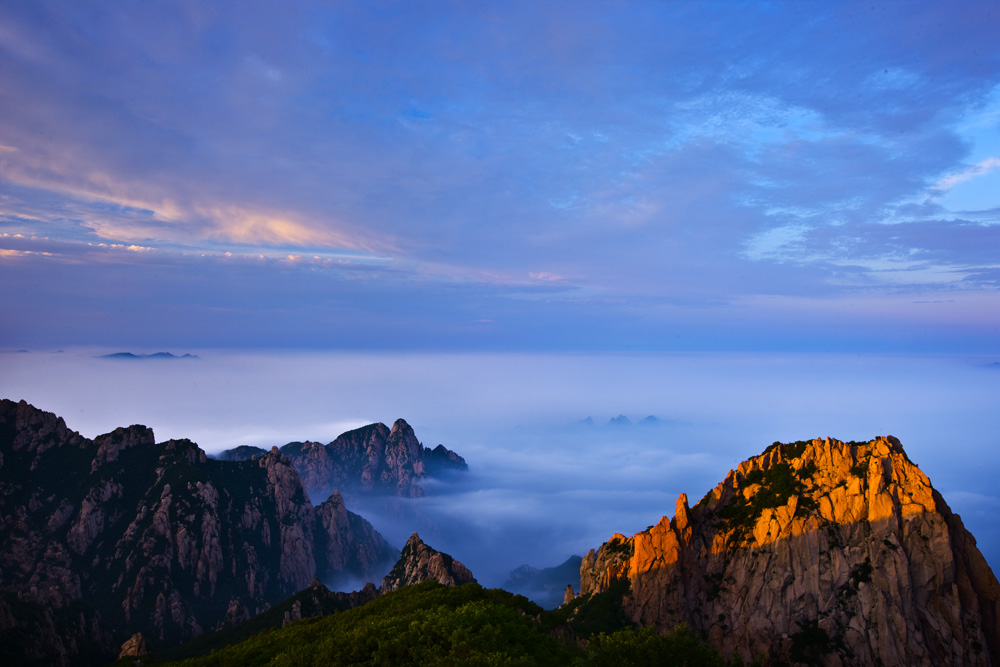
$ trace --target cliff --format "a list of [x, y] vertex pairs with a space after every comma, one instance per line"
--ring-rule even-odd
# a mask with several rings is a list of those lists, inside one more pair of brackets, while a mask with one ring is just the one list
[[381, 571], [392, 559], [392, 549], [365, 520], [347, 511], [340, 495], [335, 493], [319, 506], [313, 507], [290, 460], [275, 449], [253, 460], [238, 462], [211, 461], [193, 442], [179, 439], [156, 444], [151, 430], [142, 426], [123, 427], [91, 441], [68, 429], [62, 419], [24, 403], [1, 400], [0, 405], [0, 641], [4, 663], [89, 664], [117, 657], [122, 642], [147, 643], [154, 649], [190, 639], [210, 630], [244, 620], [308, 585], [313, 578], [364, 577]]
[[[289, 458], [298, 471], [305, 487], [312, 498], [327, 498], [335, 489], [411, 497], [419, 497], [424, 493], [420, 482], [428, 477], [446, 477], [451, 474], [467, 470], [467, 464], [461, 456], [441, 445], [432, 449], [424, 447], [417, 439], [413, 430], [405, 420], [399, 418], [390, 429], [381, 423], [372, 424], [344, 433], [326, 445], [312, 441], [289, 443], [280, 448], [281, 453]], [[247, 460], [262, 455], [265, 450], [247, 445], [220, 453], [219, 458], [223, 460]]]
[[581, 593], [605, 592], [614, 582], [627, 579], [631, 588], [621, 602], [628, 619], [666, 632], [684, 622], [724, 653], [737, 652], [748, 660], [762, 653], [774, 660], [830, 665], [1000, 665], [1000, 586], [959, 518], [905, 453], [899, 441], [890, 436], [863, 443], [846, 443], [831, 439], [776, 445], [742, 463], [692, 509], [682, 493], [673, 516], [631, 537], [616, 534], [597, 551], [591, 550], [581, 564]]

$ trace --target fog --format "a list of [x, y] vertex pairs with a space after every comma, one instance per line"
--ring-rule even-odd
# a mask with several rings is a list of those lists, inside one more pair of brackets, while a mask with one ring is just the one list
[[[64, 417], [69, 427], [91, 437], [134, 422], [152, 427], [159, 441], [187, 436], [211, 454], [243, 443], [267, 447], [305, 439], [329, 442], [345, 430], [376, 421], [407, 420], [425, 446], [446, 445], [466, 458], [471, 471], [458, 483], [427, 482], [423, 499], [390, 501], [347, 496], [348, 507], [369, 519], [397, 547], [416, 529], [426, 542], [464, 562], [484, 585], [499, 585], [516, 565], [551, 566], [598, 546], [615, 532], [631, 534], [672, 513], [678, 493], [686, 492], [693, 504], [739, 463], [774, 442], [829, 436], [848, 441], [894, 434], [969, 528], [992, 567], [1000, 564], [1000, 495], [996, 482], [1000, 468], [999, 370], [993, 359], [800, 354], [389, 354], [170, 350], [200, 355], [198, 360], [107, 360], [97, 355], [121, 350], [77, 349], [0, 353], [0, 397], [26, 401]], [[621, 414], [632, 424], [608, 424]], [[651, 415], [656, 423], [638, 423]]]

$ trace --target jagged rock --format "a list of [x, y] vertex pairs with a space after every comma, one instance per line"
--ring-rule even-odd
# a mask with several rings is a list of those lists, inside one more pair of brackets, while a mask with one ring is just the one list
[[748, 660], [762, 653], [780, 660], [829, 665], [992, 665], [1000, 663], [1000, 585], [962, 524], [922, 472], [908, 458], [898, 440], [890, 436], [863, 443], [845, 443], [831, 439], [772, 446], [761, 455], [744, 462], [692, 509], [682, 493], [674, 515], [631, 537], [615, 535], [597, 551], [591, 550], [581, 563], [581, 593], [601, 592], [618, 579], [628, 578], [631, 588], [622, 605], [632, 621], [667, 631], [684, 622], [725, 653], [738, 652]]
[[0, 605], [0, 637], [9, 629], [20, 638], [16, 656], [52, 664], [94, 664], [114, 659], [123, 640], [138, 632], [155, 648], [187, 640], [214, 628], [244, 620], [306, 586], [314, 578], [365, 577], [383, 572], [394, 551], [364, 519], [347, 511], [339, 494], [317, 508], [311, 504], [292, 463], [276, 449], [246, 463], [209, 460], [195, 443], [180, 439], [154, 444], [152, 431], [139, 425], [117, 430], [91, 441], [66, 428], [62, 419], [24, 403], [0, 402], [0, 589], [16, 596]]
[[572, 585], [567, 585], [564, 595], [563, 600], [563, 605], [569, 604], [571, 602], [576, 598], [576, 593], [575, 593]]
[[[324, 499], [337, 489], [411, 497], [418, 497], [424, 493], [420, 482], [430, 475], [440, 477], [467, 470], [468, 466], [462, 457], [441, 445], [431, 449], [422, 446], [405, 420], [399, 418], [390, 429], [381, 423], [371, 424], [345, 433], [326, 445], [311, 441], [289, 443], [280, 448], [280, 452], [291, 460], [311, 498]], [[265, 450], [256, 447], [242, 446], [218, 454], [220, 460], [247, 460], [264, 456]]]
[[399, 589], [404, 586], [412, 585], [429, 580], [434, 580], [444, 585], [451, 586], [475, 582], [473, 575], [461, 562], [453, 559], [450, 555], [439, 552], [423, 543], [418, 534], [414, 532], [406, 543], [397, 562], [389, 573], [385, 576], [379, 589], [380, 594]]
[[121, 645], [121, 649], [118, 658], [135, 657], [146, 655], [150, 653], [148, 644], [141, 633], [137, 633]]

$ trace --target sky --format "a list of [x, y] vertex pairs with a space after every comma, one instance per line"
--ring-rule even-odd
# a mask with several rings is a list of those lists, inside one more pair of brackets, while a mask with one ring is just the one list
[[138, 352], [195, 348], [469, 351], [782, 351], [996, 355], [1000, 329], [1000, 15], [995, 2], [284, 2], [83, 2], [3, 2], [0, 14], [0, 349], [35, 351], [94, 345]]

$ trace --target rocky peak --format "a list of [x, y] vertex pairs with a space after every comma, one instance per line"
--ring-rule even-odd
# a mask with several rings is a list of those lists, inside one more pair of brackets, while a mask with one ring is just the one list
[[445, 585], [452, 586], [475, 582], [473, 575], [464, 565], [447, 554], [441, 553], [424, 543], [415, 531], [408, 540], [402, 551], [399, 559], [390, 572], [385, 576], [379, 589], [380, 594], [399, 589], [404, 586], [413, 585], [430, 579]]
[[267, 450], [259, 447], [248, 445], [243, 445], [212, 455], [219, 460], [228, 461], [241, 461], [250, 460], [266, 453]]
[[441, 444], [439, 444], [432, 449], [425, 447], [423, 451], [423, 460], [425, 472], [429, 476], [442, 476], [462, 472], [468, 470], [468, 466], [464, 458]]
[[141, 445], [153, 445], [155, 441], [153, 430], [141, 425], [133, 425], [127, 428], [119, 427], [110, 433], [96, 437], [93, 442], [97, 447], [97, 451], [91, 466], [91, 472], [95, 472], [100, 467], [106, 463], [114, 461], [118, 458], [119, 453], [130, 448]]
[[[297, 470], [310, 497], [318, 501], [325, 498], [338, 489], [349, 494], [356, 492], [393, 495], [405, 497], [417, 497], [423, 494], [422, 481], [428, 477], [444, 477], [467, 470], [468, 466], [462, 457], [441, 445], [431, 449], [422, 446], [410, 425], [403, 419], [396, 419], [391, 429], [380, 422], [361, 427], [344, 433], [325, 446], [314, 441], [292, 442], [280, 448], [281, 453], [288, 457]], [[258, 447], [242, 446], [220, 453], [217, 458], [221, 460], [247, 460], [261, 457], [266, 451]]]
[[740, 465], [690, 510], [685, 495], [679, 497], [674, 515], [633, 536], [615, 535], [599, 549], [588, 553], [581, 566], [582, 593], [604, 591], [616, 580], [628, 578], [631, 590], [623, 605], [633, 622], [668, 630], [683, 622], [702, 633], [724, 653], [736, 651], [749, 659], [761, 652], [789, 661], [830, 664], [987, 665], [1000, 663], [1000, 586], [957, 515], [953, 514], [923, 472], [910, 461], [898, 440], [889, 435], [866, 442], [843, 442], [828, 438], [774, 445]]
[[160, 457], [161, 461], [166, 462], [172, 462], [183, 461], [190, 464], [206, 463], [208, 457], [202, 449], [196, 444], [190, 440], [186, 439], [171, 439], [160, 445], [161, 452]]
[[148, 644], [141, 633], [136, 633], [125, 642], [121, 646], [119, 655], [119, 659], [130, 657], [139, 657], [150, 653]]
[[3, 398], [0, 402], [0, 440], [9, 440], [9, 446], [12, 451], [26, 451], [39, 456], [52, 447], [61, 447], [65, 446], [78, 448], [90, 443], [77, 433], [68, 429], [63, 419], [51, 413], [40, 410], [22, 400], [16, 403]]

